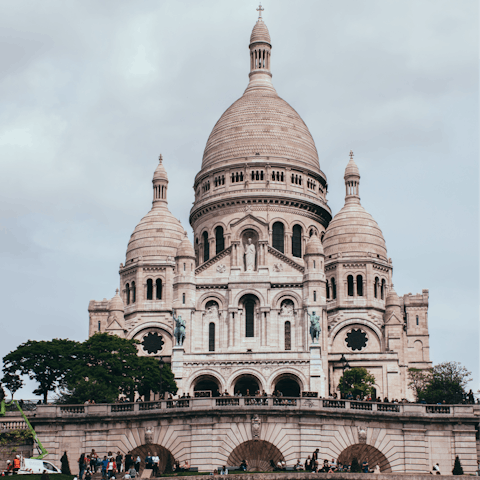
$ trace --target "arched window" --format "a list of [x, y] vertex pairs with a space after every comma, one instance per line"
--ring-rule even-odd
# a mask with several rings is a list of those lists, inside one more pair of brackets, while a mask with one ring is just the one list
[[153, 283], [152, 279], [148, 279], [147, 282], [147, 300], [152, 300], [153, 298]]
[[204, 257], [203, 261], [205, 262], [209, 260], [209, 250], [208, 233], [205, 231], [202, 236], [203, 236], [204, 255]]
[[291, 323], [290, 321], [286, 321], [285, 324], [285, 350], [291, 350]]
[[309, 235], [311, 238], [314, 233], [315, 232], [313, 228], [311, 228], [309, 232]]
[[375, 277], [374, 288], [374, 294], [375, 298], [378, 298], [378, 292], [379, 282], [379, 278], [377, 277]]
[[381, 299], [383, 300], [385, 295], [386, 283], [385, 279], [382, 279], [381, 286]]
[[128, 282], [126, 285], [126, 302], [128, 306], [130, 303], [130, 285]]
[[302, 254], [302, 227], [299, 225], [294, 225], [292, 232], [292, 256], [297, 257], [301, 258]]
[[326, 298], [329, 299], [330, 299], [330, 284], [328, 280], [326, 282]]
[[279, 222], [275, 222], [273, 225], [272, 230], [273, 230], [272, 235], [272, 244], [273, 248], [274, 248], [282, 253], [284, 253], [284, 227], [283, 223]]
[[156, 298], [157, 300], [161, 300], [162, 298], [162, 280], [160, 279], [156, 279]]
[[337, 294], [336, 289], [336, 287], [335, 278], [332, 278], [331, 281], [332, 295], [332, 299], [336, 299]]
[[419, 316], [416, 316], [416, 324], [418, 327], [419, 323]]
[[210, 324], [209, 322], [209, 351], [215, 351], [215, 323], [211, 322]]
[[98, 321], [98, 332], [102, 331], [101, 330], [101, 323], [102, 322]]
[[348, 296], [354, 296], [354, 286], [353, 277], [352, 275], [348, 275], [347, 280], [347, 292]]
[[249, 299], [245, 301], [245, 336], [248, 337], [254, 337], [254, 314], [255, 302], [251, 299]]
[[315, 290], [313, 293], [313, 301], [316, 302], [317, 300], [317, 293]]
[[357, 275], [356, 279], [357, 285], [357, 296], [363, 296], [363, 279], [362, 275]]
[[224, 250], [224, 230], [222, 226], [217, 226], [215, 230], [216, 248], [216, 254], [218, 254]]
[[182, 295], [182, 303], [185, 304], [186, 300], [186, 296], [184, 292]]
[[136, 288], [135, 281], [132, 281], [132, 303], [135, 303], [136, 301]]

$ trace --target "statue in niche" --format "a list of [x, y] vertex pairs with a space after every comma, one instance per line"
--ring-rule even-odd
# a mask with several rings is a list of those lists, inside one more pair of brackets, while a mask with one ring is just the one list
[[182, 318], [180, 315], [176, 317], [174, 308], [173, 310], [172, 308], [172, 313], [173, 319], [175, 323], [174, 334], [174, 336], [176, 340], [176, 345], [179, 346], [183, 346], [184, 341], [186, 337], [186, 323]]
[[255, 414], [251, 421], [252, 425], [252, 437], [254, 441], [256, 441], [260, 439], [261, 429], [261, 420], [259, 416]]
[[214, 301], [210, 301], [206, 303], [205, 316], [208, 321], [214, 321], [218, 320], [219, 316], [219, 309], [218, 304]]
[[252, 241], [252, 238], [248, 238], [247, 242], [244, 246], [245, 268], [246, 272], [251, 272], [255, 271], [256, 257], [256, 249], [255, 245]]
[[283, 316], [288, 317], [293, 317], [294, 313], [294, 305], [292, 301], [290, 300], [284, 300], [281, 305], [280, 314], [283, 318]]

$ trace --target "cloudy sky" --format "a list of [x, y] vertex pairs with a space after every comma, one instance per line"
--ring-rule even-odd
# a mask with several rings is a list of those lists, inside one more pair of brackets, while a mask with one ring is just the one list
[[[208, 135], [223, 111], [243, 93], [249, 79], [248, 41], [257, 16], [255, 0], [55, 1], [0, 0], [0, 288], [2, 304], [1, 357], [28, 339], [72, 338], [83, 341], [87, 334], [89, 300], [113, 297], [119, 282], [118, 267], [124, 260], [130, 233], [151, 205], [151, 178], [161, 152], [170, 178], [169, 208], [191, 234], [188, 218], [193, 199], [192, 181], [199, 168]], [[432, 362], [457, 360], [473, 372], [472, 388], [479, 389], [478, 127], [478, 1], [438, 0], [264, 0], [264, 19], [271, 33], [273, 81], [278, 93], [300, 113], [316, 141], [321, 167], [329, 179], [329, 203], [334, 214], [344, 205], [343, 172], [352, 148], [360, 171], [362, 204], [380, 224], [393, 262], [395, 290], [401, 295], [430, 289], [429, 321]], [[31, 398], [29, 385], [22, 394]]]

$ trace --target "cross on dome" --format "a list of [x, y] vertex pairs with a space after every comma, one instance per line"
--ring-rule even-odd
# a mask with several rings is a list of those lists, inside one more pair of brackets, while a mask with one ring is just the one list
[[264, 10], [264, 9], [261, 4], [261, 3], [260, 1], [259, 7], [256, 9], [259, 13], [259, 19], [262, 19], [262, 13]]
[[162, 163], [163, 159], [162, 154], [160, 154], [159, 157], [159, 163]]
[[348, 155], [350, 155], [350, 159], [353, 160], [353, 158], [354, 154], [352, 150], [350, 150], [350, 154]]

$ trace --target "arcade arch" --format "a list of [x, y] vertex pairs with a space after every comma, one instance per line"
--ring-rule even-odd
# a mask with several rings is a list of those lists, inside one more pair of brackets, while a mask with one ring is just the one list
[[221, 385], [219, 380], [215, 376], [206, 374], [198, 376], [193, 382], [193, 392], [204, 391], [210, 391], [213, 398], [219, 396], [222, 391]]
[[140, 476], [145, 468], [145, 459], [148, 453], [154, 455], [158, 455], [159, 459], [159, 467], [158, 472], [161, 474], [165, 472], [172, 472], [172, 467], [175, 463], [174, 457], [169, 450], [162, 446], [157, 444], [147, 444], [139, 446], [132, 450], [128, 452], [133, 457], [131, 458], [136, 459], [138, 455], [141, 460], [140, 468], [139, 472]]
[[273, 471], [274, 469], [271, 464], [278, 465], [276, 463], [285, 461], [285, 458], [279, 449], [271, 443], [263, 440], [249, 440], [237, 446], [230, 454], [227, 461], [227, 465], [241, 465], [243, 460], [247, 460], [248, 464], [248, 471]]
[[295, 375], [290, 373], [284, 373], [275, 378], [273, 385], [274, 390], [281, 392], [282, 396], [287, 397], [300, 397], [302, 389], [302, 383], [300, 379]]
[[381, 451], [374, 447], [365, 443], [358, 443], [360, 444], [355, 444], [348, 447], [338, 456], [338, 463], [345, 465], [351, 465], [353, 458], [357, 458], [359, 464], [362, 465], [363, 461], [368, 459], [369, 468], [374, 469], [377, 464], [380, 466], [380, 471], [383, 473], [392, 473], [391, 467], [387, 458]]
[[248, 395], [253, 396], [259, 389], [260, 393], [264, 388], [260, 379], [256, 376], [250, 373], [243, 373], [234, 379], [232, 383], [234, 387], [232, 392], [236, 393], [239, 392], [243, 397]]

